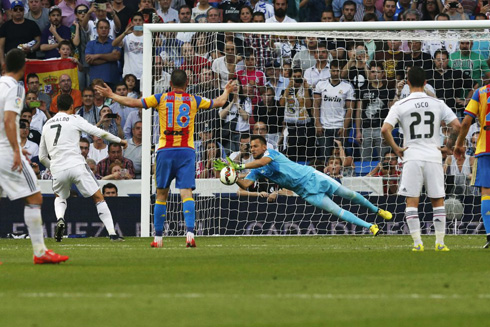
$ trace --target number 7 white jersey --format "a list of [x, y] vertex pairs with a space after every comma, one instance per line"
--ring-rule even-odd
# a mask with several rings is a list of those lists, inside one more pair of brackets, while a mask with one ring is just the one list
[[429, 96], [423, 92], [415, 92], [406, 98], [395, 103], [390, 110], [384, 122], [394, 126], [399, 123], [404, 131], [404, 147], [408, 147], [404, 153], [403, 160], [404, 162], [412, 160], [442, 163], [442, 155], [439, 148], [441, 143], [439, 130], [440, 132], [441, 120], [448, 124], [457, 118], [451, 109], [442, 101]]
[[60, 111], [57, 115], [47, 121], [43, 128], [39, 152], [39, 159], [45, 166], [50, 168], [52, 175], [75, 166], [85, 164], [85, 160], [80, 151], [79, 142], [82, 131], [90, 135], [95, 135], [114, 143], [118, 143], [122, 140], [108, 132], [98, 128], [86, 121], [84, 118], [77, 115], [69, 115]]

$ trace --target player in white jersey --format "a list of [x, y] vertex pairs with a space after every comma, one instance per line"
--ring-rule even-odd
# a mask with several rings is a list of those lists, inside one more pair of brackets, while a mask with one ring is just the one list
[[49, 168], [53, 176], [53, 190], [56, 195], [54, 208], [57, 220], [57, 224], [55, 232], [55, 238], [57, 242], [61, 242], [66, 225], [64, 217], [67, 206], [66, 200], [70, 195], [71, 184], [75, 184], [80, 192], [85, 197], [92, 197], [96, 205], [99, 217], [104, 224], [112, 241], [118, 241], [124, 239], [116, 234], [111, 213], [100, 190], [96, 179], [80, 152], [79, 143], [81, 132], [90, 135], [94, 135], [114, 143], [119, 143], [127, 148], [127, 142], [89, 123], [82, 116], [74, 115], [73, 100], [71, 96], [62, 94], [58, 97], [57, 102], [59, 112], [45, 123], [42, 133], [39, 154], [39, 161]]
[[18, 49], [13, 49], [6, 54], [6, 74], [0, 78], [0, 194], [5, 193], [12, 200], [24, 198], [25, 202], [24, 216], [33, 248], [35, 264], [58, 263], [68, 260], [68, 256], [59, 255], [45, 248], [41, 213], [42, 197], [36, 176], [20, 147], [19, 119], [24, 102], [25, 92], [23, 87], [17, 82], [24, 76], [25, 64], [25, 53]]
[[[414, 242], [413, 251], [423, 251], [424, 247], [421, 239], [420, 224], [418, 213], [419, 198], [421, 190], [424, 185], [428, 196], [431, 200], [433, 211], [433, 217], [436, 239], [435, 251], [450, 251], [444, 242], [446, 223], [446, 215], [444, 205], [445, 192], [439, 129], [443, 120], [452, 130], [446, 146], [447, 150], [451, 150], [458, 135], [461, 124], [451, 109], [442, 101], [429, 96], [423, 91], [426, 83], [424, 70], [419, 67], [412, 67], [408, 73], [408, 82], [411, 93], [408, 97], [395, 103], [391, 108], [382, 127], [382, 133], [383, 137], [399, 157], [403, 159], [403, 169], [400, 186], [397, 193], [406, 197], [406, 204], [405, 215], [410, 232]], [[391, 133], [398, 122], [404, 130], [404, 148], [399, 147], [395, 142]]]
[[318, 155], [327, 161], [333, 151], [334, 145], [334, 139], [338, 139], [343, 140], [347, 133], [350, 124], [355, 103], [354, 90], [351, 84], [340, 79], [340, 69], [338, 60], [333, 60], [330, 64], [330, 71], [331, 75], [330, 79], [318, 82], [314, 91], [314, 111], [316, 134], [318, 138], [320, 152]]

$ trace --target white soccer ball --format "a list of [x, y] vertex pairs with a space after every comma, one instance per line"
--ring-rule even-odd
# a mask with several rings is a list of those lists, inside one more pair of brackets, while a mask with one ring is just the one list
[[227, 185], [231, 185], [235, 183], [237, 181], [238, 177], [238, 176], [235, 170], [231, 167], [227, 166], [220, 171], [220, 180], [223, 184]]

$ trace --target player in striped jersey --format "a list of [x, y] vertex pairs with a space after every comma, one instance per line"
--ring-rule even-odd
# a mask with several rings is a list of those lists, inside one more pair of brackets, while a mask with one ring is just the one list
[[463, 120], [461, 131], [457, 140], [454, 152], [456, 158], [463, 156], [465, 152], [464, 147], [465, 138], [474, 119], [478, 119], [480, 123], [480, 133], [477, 141], [477, 145], [475, 154], [476, 160], [473, 171], [472, 184], [481, 188], [481, 213], [486, 233], [487, 241], [483, 248], [490, 248], [490, 107], [489, 103], [490, 99], [490, 84], [477, 89], [474, 93], [464, 112], [466, 116]]
[[19, 120], [24, 102], [25, 90], [17, 81], [23, 78], [25, 69], [25, 53], [17, 48], [8, 52], [6, 56], [6, 74], [0, 78], [0, 196], [4, 191], [11, 201], [22, 198], [25, 200], [24, 216], [33, 248], [35, 264], [59, 263], [68, 260], [68, 256], [59, 255], [45, 247], [41, 213], [42, 197], [36, 176], [20, 147]]
[[195, 205], [192, 195], [192, 191], [195, 187], [195, 153], [193, 136], [194, 132], [194, 120], [197, 110], [214, 108], [223, 106], [234, 87], [231, 82], [228, 82], [222, 95], [212, 100], [186, 93], [188, 82], [186, 73], [182, 70], [176, 69], [171, 73], [171, 92], [152, 95], [141, 100], [117, 95], [113, 93], [107, 85], [104, 87], [96, 86], [96, 90], [102, 95], [111, 98], [122, 105], [147, 109], [154, 108], [158, 110], [160, 121], [160, 137], [156, 160], [157, 196], [154, 211], [154, 219], [155, 237], [151, 247], [162, 247], [163, 228], [166, 216], [168, 192], [172, 180], [176, 178], [176, 187], [180, 189], [187, 232], [186, 243], [187, 247], [195, 247], [194, 233], [195, 215]]

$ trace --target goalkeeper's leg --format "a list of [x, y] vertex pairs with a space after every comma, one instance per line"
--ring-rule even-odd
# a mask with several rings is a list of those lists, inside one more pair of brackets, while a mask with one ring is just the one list
[[311, 196], [305, 199], [306, 201], [315, 206], [329, 212], [343, 220], [368, 229], [375, 235], [377, 235], [379, 231], [378, 227], [359, 218], [352, 213], [339, 207], [331, 198], [327, 195], [318, 194], [318, 195]]
[[350, 201], [355, 204], [359, 204], [363, 206], [368, 208], [371, 212], [376, 213], [384, 219], [388, 220], [392, 219], [392, 214], [388, 211], [379, 208], [373, 204], [365, 198], [360, 194], [345, 187], [340, 185], [338, 189], [334, 192], [334, 194]]

